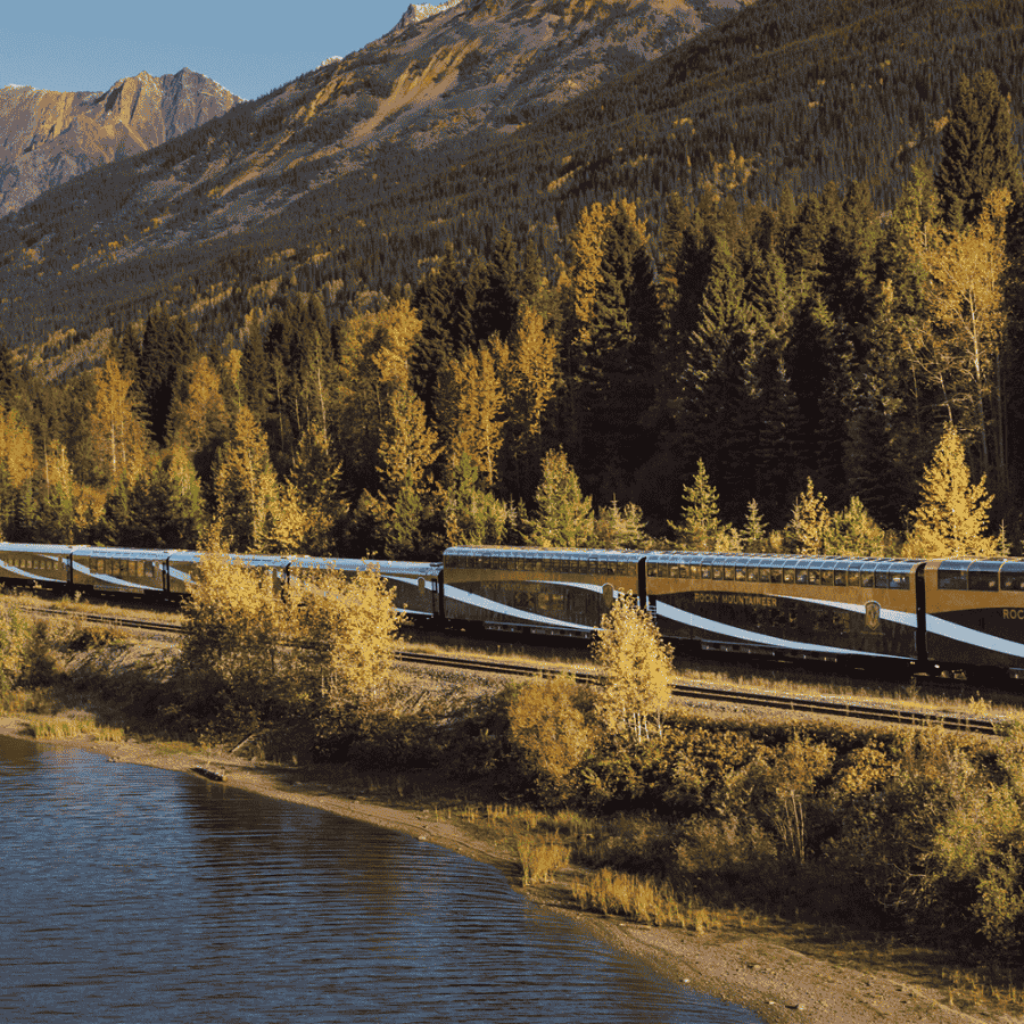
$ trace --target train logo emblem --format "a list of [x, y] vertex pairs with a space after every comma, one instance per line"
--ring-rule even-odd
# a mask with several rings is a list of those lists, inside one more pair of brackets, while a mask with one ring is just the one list
[[865, 624], [867, 628], [873, 630], [878, 628], [880, 624], [881, 612], [881, 608], [879, 602], [871, 601], [865, 605]]

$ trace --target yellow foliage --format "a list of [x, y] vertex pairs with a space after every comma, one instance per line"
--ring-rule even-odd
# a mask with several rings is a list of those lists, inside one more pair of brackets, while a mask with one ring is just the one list
[[651, 615], [638, 607], [633, 596], [627, 593], [617, 597], [611, 609], [602, 619], [601, 628], [590, 646], [605, 682], [595, 704], [595, 712], [612, 731], [627, 729], [635, 742], [641, 742], [649, 736], [649, 720], [655, 717], [660, 733], [660, 717], [670, 698], [673, 665], [669, 646], [662, 638]]
[[204, 676], [213, 676], [243, 704], [259, 709], [273, 693], [278, 644], [283, 625], [282, 602], [275, 592], [274, 579], [269, 573], [244, 566], [226, 556], [214, 555], [204, 559], [193, 577], [188, 596], [182, 607], [184, 620], [181, 659], [187, 668]]
[[376, 570], [368, 569], [347, 578], [336, 574], [310, 574], [292, 584], [288, 593], [289, 618], [310, 691], [317, 694], [321, 707], [333, 717], [391, 711], [389, 700], [393, 694], [393, 668], [399, 642], [398, 631], [404, 623], [404, 616], [395, 609], [391, 588]]
[[579, 765], [590, 749], [591, 737], [580, 708], [581, 692], [577, 684], [568, 675], [560, 675], [555, 678], [532, 681], [516, 690], [509, 707], [509, 733], [512, 746], [528, 771], [536, 774], [545, 789], [551, 788], [557, 795], [569, 773]]
[[931, 461], [925, 469], [921, 504], [911, 514], [911, 529], [907, 542], [908, 553], [920, 557], [962, 558], [967, 556], [986, 557], [995, 551], [995, 540], [985, 535], [989, 512], [993, 499], [986, 490], [984, 477], [978, 484], [971, 484], [963, 444], [955, 427], [948, 423]]

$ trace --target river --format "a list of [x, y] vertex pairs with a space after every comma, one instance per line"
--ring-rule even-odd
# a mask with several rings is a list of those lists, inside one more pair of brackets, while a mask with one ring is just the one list
[[698, 994], [655, 975], [637, 960], [601, 944], [567, 918], [529, 903], [495, 869], [408, 836], [159, 769], [110, 762], [90, 752], [0, 737], [0, 1020], [21, 1024], [64, 1020], [108, 1024], [368, 1022], [482, 1022], [757, 1024], [752, 1012]]

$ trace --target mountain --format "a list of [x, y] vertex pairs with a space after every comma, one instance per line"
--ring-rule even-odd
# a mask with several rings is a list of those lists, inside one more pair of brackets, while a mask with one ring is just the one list
[[889, 206], [918, 158], [932, 163], [958, 76], [982, 67], [993, 68], [1018, 111], [1024, 103], [1024, 32], [1017, 5], [1007, 0], [938, 5], [930, 0], [764, 0], [736, 11], [657, 0], [465, 0], [417, 22], [406, 19], [382, 39], [149, 151], [87, 172], [0, 221], [0, 324], [13, 345], [36, 345], [56, 332], [90, 333], [114, 322], [144, 318], [157, 300], [209, 320], [219, 340], [239, 330], [249, 292], [294, 276], [303, 290], [325, 289], [332, 302], [362, 301], [362, 294], [416, 282], [450, 244], [459, 254], [486, 253], [503, 225], [522, 243], [530, 237], [545, 261], [563, 252], [566, 239], [587, 204], [625, 196], [656, 226], [669, 195], [728, 197], [740, 206], [821, 191], [830, 182], [864, 181], [882, 207]]
[[185, 68], [175, 74], [155, 78], [145, 72], [120, 80], [104, 92], [62, 92], [39, 90], [24, 86], [8, 86], [0, 91], [0, 214], [8, 213], [32, 201], [43, 192], [91, 168], [123, 156], [141, 153], [200, 125], [230, 109], [241, 100], [210, 79]]

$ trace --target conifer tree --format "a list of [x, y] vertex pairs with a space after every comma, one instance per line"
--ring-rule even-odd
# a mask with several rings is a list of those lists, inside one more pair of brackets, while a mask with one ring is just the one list
[[976, 485], [971, 483], [963, 443], [955, 426], [947, 423], [930, 463], [925, 467], [919, 506], [911, 513], [907, 546], [911, 553], [923, 557], [945, 557], [950, 558], [985, 557], [993, 551], [994, 542], [986, 533], [993, 498], [986, 489], [984, 476]]
[[691, 483], [682, 490], [682, 517], [680, 523], [670, 522], [669, 526], [675, 531], [677, 545], [687, 550], [709, 552], [728, 547], [733, 539], [732, 533], [721, 519], [719, 497], [702, 460], [698, 460], [697, 467]]
[[526, 545], [544, 548], [582, 548], [591, 544], [594, 536], [594, 512], [591, 499], [583, 494], [578, 479], [563, 449], [549, 451], [542, 461], [541, 478], [535, 498], [537, 514], [523, 522], [523, 538]]
[[243, 406], [233, 417], [230, 440], [219, 451], [215, 465], [213, 485], [215, 513], [227, 542], [233, 550], [258, 552], [265, 549], [272, 530], [272, 510], [278, 495], [278, 479], [272, 464], [267, 438], [252, 412]]
[[506, 427], [512, 464], [512, 479], [504, 482], [519, 496], [536, 486], [545, 439], [560, 382], [557, 337], [548, 330], [543, 317], [532, 305], [523, 304], [511, 338], [503, 383], [506, 396], [507, 420]]
[[997, 189], [1012, 190], [1019, 185], [1021, 158], [1014, 141], [1014, 121], [1008, 98], [1001, 94], [998, 79], [991, 69], [983, 69], [970, 76], [962, 75], [958, 82], [956, 94], [942, 138], [943, 156], [935, 179], [948, 223], [955, 229], [974, 222], [983, 210], [986, 199]]
[[795, 553], [803, 555], [820, 555], [825, 553], [832, 529], [832, 517], [827, 507], [825, 497], [815, 490], [812, 479], [808, 478], [804, 490], [795, 501], [787, 532], [791, 548]]
[[433, 488], [432, 468], [440, 452], [436, 431], [429, 425], [424, 404], [409, 388], [394, 392], [390, 400], [390, 414], [381, 440], [378, 468], [381, 487], [377, 494], [367, 500], [366, 505], [380, 549], [386, 558], [423, 558], [427, 546], [426, 523], [432, 512], [431, 503]]

